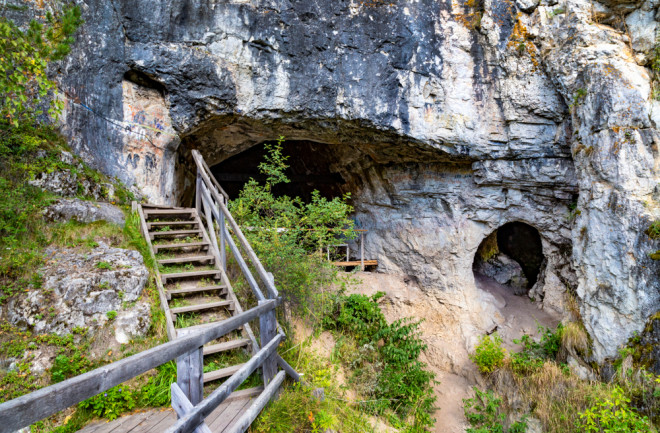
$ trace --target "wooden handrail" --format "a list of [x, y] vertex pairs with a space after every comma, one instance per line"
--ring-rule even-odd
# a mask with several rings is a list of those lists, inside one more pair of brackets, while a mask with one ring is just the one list
[[[255, 279], [254, 278], [240, 252], [226, 228], [225, 226], [219, 228], [224, 234], [224, 238], [229, 246], [239, 266], [258, 301], [264, 300], [265, 298]], [[217, 220], [220, 221], [220, 216], [215, 206], [212, 206], [209, 192], [206, 185], [202, 184], [201, 192], [203, 202], [208, 202], [208, 206], [210, 211]]]
[[209, 415], [251, 374], [264, 363], [267, 358], [275, 352], [278, 346], [285, 338], [284, 334], [280, 333], [274, 338], [219, 387], [183, 417], [178, 420], [176, 424], [169, 428], [166, 433], [182, 433], [191, 432], [204, 421], [205, 418]]
[[98, 394], [169, 361], [198, 349], [208, 342], [219, 338], [262, 315], [276, 308], [282, 299], [271, 299], [263, 302], [258, 306], [216, 324], [212, 324], [196, 332], [83, 374], [0, 404], [0, 433], [9, 433], [31, 424]]
[[278, 297], [278, 292], [272, 281], [269, 279], [268, 274], [245, 237], [240, 228], [227, 208], [220, 194], [215, 188], [210, 187], [214, 185], [204, 167], [205, 163], [199, 151], [193, 149], [192, 154], [197, 165], [202, 179], [207, 185], [208, 190], [227, 220], [242, 247], [246, 252], [250, 260], [256, 269], [259, 276], [266, 287], [268, 294], [268, 298], [273, 299]]

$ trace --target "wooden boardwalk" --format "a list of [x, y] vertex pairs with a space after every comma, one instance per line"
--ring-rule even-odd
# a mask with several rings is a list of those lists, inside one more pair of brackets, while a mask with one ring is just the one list
[[[160, 410], [151, 410], [139, 412], [108, 422], [102, 421], [90, 424], [78, 432], [82, 433], [161, 433], [173, 425], [177, 418], [172, 408]], [[219, 406], [205, 419], [205, 423], [213, 433], [220, 433], [233, 427], [240, 417], [249, 407], [253, 399], [249, 397], [234, 397], [228, 399]], [[234, 392], [240, 396], [241, 391]]]

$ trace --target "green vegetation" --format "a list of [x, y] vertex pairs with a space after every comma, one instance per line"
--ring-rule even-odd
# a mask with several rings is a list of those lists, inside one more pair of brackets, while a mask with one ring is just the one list
[[466, 433], [525, 433], [527, 428], [525, 420], [513, 422], [509, 427], [505, 427], [505, 421], [506, 415], [501, 407], [502, 403], [502, 399], [495, 396], [492, 391], [482, 391], [474, 387], [475, 397], [463, 400], [465, 416], [472, 427], [466, 429]]
[[[63, 58], [69, 53], [71, 44], [74, 42], [73, 35], [82, 22], [80, 7], [65, 7], [61, 15], [55, 16], [50, 12], [46, 13], [45, 24], [32, 19], [25, 32], [11, 21], [0, 17], [0, 118], [17, 127], [21, 122], [32, 123], [33, 119], [44, 114], [43, 103], [49, 92], [53, 92], [56, 88], [55, 82], [47, 77], [48, 64]], [[61, 111], [63, 103], [52, 98], [48, 109], [48, 114], [55, 118]]]
[[486, 374], [491, 373], [496, 369], [502, 366], [506, 355], [506, 351], [502, 346], [502, 340], [496, 332], [495, 334], [483, 336], [480, 342], [476, 347], [475, 354], [471, 355], [471, 359], [477, 366], [481, 372]]
[[[582, 324], [569, 322], [553, 331], [539, 326], [541, 336], [537, 342], [527, 335], [514, 342], [521, 345], [521, 350], [499, 361], [497, 369], [489, 369], [487, 380], [490, 389], [484, 390], [475, 389], [475, 398], [464, 400], [466, 416], [472, 427], [471, 432], [491, 432], [524, 431], [524, 427], [514, 424], [507, 426], [504, 420], [522, 412], [527, 413], [520, 423], [531, 417], [540, 420], [544, 431], [549, 433], [616, 432], [634, 433], [641, 432], [656, 432], [660, 417], [660, 378], [648, 372], [642, 367], [633, 367], [633, 359], [637, 357], [634, 346], [621, 351], [622, 356], [614, 365], [617, 372], [609, 384], [583, 380], [576, 376], [565, 362], [568, 356], [576, 356], [589, 353], [589, 340]], [[484, 344], [482, 339], [481, 347], [497, 356], [483, 357], [486, 361], [499, 358], [503, 350], [491, 341]], [[501, 396], [517, 395], [515, 403]], [[493, 362], [485, 362], [486, 366], [491, 367]], [[481, 371], [485, 370], [477, 363]]]
[[363, 407], [376, 414], [388, 414], [391, 422], [400, 427], [409, 421], [414, 431], [421, 431], [433, 425], [434, 421], [431, 416], [435, 399], [433, 395], [434, 374], [425, 370], [426, 365], [418, 359], [426, 346], [420, 338], [419, 330], [420, 322], [409, 319], [404, 319], [388, 324], [377, 302], [384, 294], [380, 292], [371, 297], [355, 294], [347, 296], [341, 293], [333, 296], [333, 306], [323, 322], [325, 328], [340, 332], [349, 342], [350, 350], [339, 351], [342, 362], [352, 369], [352, 380], [358, 390], [368, 401]]
[[641, 416], [630, 407], [631, 400], [627, 397], [622, 389], [615, 385], [608, 396], [596, 400], [594, 405], [580, 414], [577, 426], [580, 432], [593, 433], [627, 432], [634, 433], [646, 433], [654, 430], [647, 417]]
[[273, 272], [280, 292], [289, 306], [300, 316], [320, 315], [322, 297], [318, 296], [324, 287], [328, 287], [336, 278], [336, 269], [320, 257], [318, 251], [329, 244], [336, 243], [338, 238], [354, 239], [353, 222], [349, 216], [353, 209], [348, 203], [351, 194], [329, 200], [320, 196], [319, 192], [314, 190], [310, 203], [305, 203], [302, 199], [273, 195], [272, 188], [277, 184], [290, 182], [286, 174], [288, 156], [282, 155], [282, 143], [285, 138], [281, 137], [276, 143], [265, 145], [267, 152], [265, 159], [259, 166], [260, 172], [268, 177], [263, 185], [252, 179], [244, 186], [238, 198], [229, 202], [229, 208], [239, 225], [252, 228], [244, 232], [264, 266]]
[[117, 312], [113, 310], [106, 312], [106, 317], [111, 321], [113, 321], [117, 316]]
[[82, 402], [78, 405], [84, 409], [91, 409], [95, 415], [111, 420], [115, 419], [123, 413], [133, 409], [136, 405], [134, 393], [123, 384], [112, 388], [103, 393]]
[[[251, 427], [251, 431], [257, 433], [323, 432], [329, 429], [346, 433], [361, 433], [378, 431], [371, 426], [366, 415], [360, 406], [360, 402], [352, 403], [347, 397], [344, 389], [337, 381], [336, 374], [338, 367], [309, 349], [311, 338], [296, 345], [280, 351], [285, 359], [299, 372], [304, 373], [305, 384], [295, 384], [283, 388], [278, 399], [270, 403]], [[324, 388], [324, 398], [313, 397], [313, 389]]]

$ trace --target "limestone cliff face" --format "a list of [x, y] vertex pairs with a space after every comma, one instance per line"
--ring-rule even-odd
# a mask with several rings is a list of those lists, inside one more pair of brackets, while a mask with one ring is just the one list
[[[462, 332], [468, 346], [476, 333], [495, 325], [498, 319], [488, 296], [475, 287], [471, 266], [480, 241], [504, 223], [521, 220], [540, 230], [546, 262], [534, 292], [544, 307], [562, 313], [562, 292], [577, 292], [582, 317], [594, 340], [597, 360], [608, 357], [660, 307], [660, 267], [646, 256], [656, 248], [643, 232], [658, 215], [658, 158], [660, 103], [652, 100], [649, 61], [657, 32], [658, 0], [637, 1], [535, 0], [321, 0], [317, 1], [233, 0], [220, 2], [193, 0], [80, 0], [86, 22], [71, 57], [62, 66], [61, 86], [67, 102], [64, 130], [72, 138], [74, 148], [103, 170], [139, 187], [152, 201], [174, 203], [190, 195], [192, 174], [188, 151], [196, 146], [212, 165], [263, 141], [284, 135], [291, 140], [310, 140], [327, 144], [338, 157], [334, 168], [354, 193], [358, 225], [369, 229], [368, 253], [379, 258], [382, 270], [410, 275], [464, 318]], [[628, 36], [615, 28], [628, 28]], [[568, 209], [575, 202], [579, 212]]]

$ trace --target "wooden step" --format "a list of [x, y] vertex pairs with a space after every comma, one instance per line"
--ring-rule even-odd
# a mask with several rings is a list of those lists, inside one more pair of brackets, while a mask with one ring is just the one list
[[144, 209], [145, 218], [154, 217], [180, 217], [184, 216], [191, 217], [195, 214], [195, 209]]
[[220, 296], [227, 294], [227, 287], [223, 285], [210, 285], [208, 286], [202, 286], [189, 288], [170, 290], [169, 289], [166, 293], [168, 300], [171, 299], [171, 295], [181, 295], [197, 293], [208, 291], [219, 290], [221, 291], [217, 294]]
[[201, 230], [197, 229], [192, 229], [188, 230], [178, 230], [164, 231], [160, 231], [150, 232], [151, 237], [160, 236], [165, 236], [184, 235], [197, 234], [201, 234]]
[[210, 244], [204, 241], [200, 241], [202, 242], [183, 243], [161, 244], [153, 245], [154, 253], [158, 253], [159, 250], [164, 249], [170, 249], [190, 247], [208, 247]]
[[156, 260], [159, 265], [176, 264], [182, 263], [203, 262], [208, 261], [212, 264], [216, 258], [212, 255], [201, 255], [203, 256], [174, 257], [176, 258]]
[[203, 381], [204, 383], [215, 380], [231, 376], [232, 375], [241, 368], [245, 364], [240, 364], [231, 366], [203, 374]]
[[240, 339], [236, 340], [233, 340], [217, 344], [206, 346], [203, 347], [203, 354], [206, 355], [222, 352], [242, 347], [248, 346], [250, 343], [250, 339]]
[[192, 278], [193, 277], [210, 277], [212, 276], [217, 279], [221, 278], [221, 271], [216, 269], [212, 270], [192, 271], [188, 272], [168, 273], [161, 274], [161, 280], [163, 284], [166, 284], [168, 279]]
[[192, 305], [180, 307], [172, 308], [170, 310], [172, 314], [178, 314], [190, 312], [216, 308], [223, 307], [228, 307], [228, 309], [233, 310], [234, 308], [233, 301], [220, 301], [216, 302]]
[[198, 223], [197, 221], [193, 220], [189, 221], [166, 221], [152, 222], [148, 222], [147, 225], [148, 229], [150, 230], [155, 227], [169, 226], [184, 225], [197, 225]]

